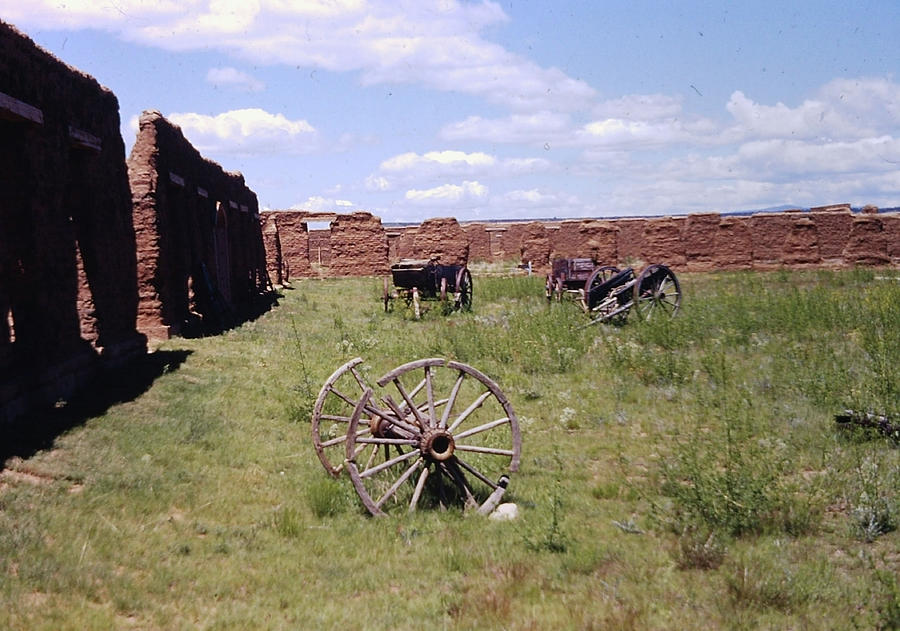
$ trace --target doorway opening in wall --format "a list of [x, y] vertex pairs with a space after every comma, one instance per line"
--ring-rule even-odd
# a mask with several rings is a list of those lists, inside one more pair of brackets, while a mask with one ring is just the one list
[[7, 308], [6, 313], [2, 314], [2, 320], [0, 320], [0, 340], [4, 343], [15, 343], [15, 329], [13, 316], [11, 308]]

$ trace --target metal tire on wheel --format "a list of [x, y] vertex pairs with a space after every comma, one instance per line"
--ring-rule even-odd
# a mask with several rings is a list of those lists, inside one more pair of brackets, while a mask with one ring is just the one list
[[682, 294], [676, 275], [667, 266], [660, 264], [654, 264], [643, 270], [634, 285], [634, 308], [642, 319], [647, 320], [664, 315], [672, 317], [677, 313], [680, 306]]
[[[520, 459], [521, 441], [517, 419], [508, 400], [494, 381], [469, 365], [439, 358], [410, 361], [385, 375], [376, 382], [385, 393], [376, 404], [371, 388], [366, 390], [351, 414], [346, 444], [347, 469], [359, 498], [372, 515], [382, 515], [389, 511], [405, 510], [411, 512], [424, 505], [455, 506], [476, 509], [482, 513], [489, 513], [503, 496], [511, 474], [517, 471]], [[388, 414], [371, 416], [371, 411], [377, 408]]]

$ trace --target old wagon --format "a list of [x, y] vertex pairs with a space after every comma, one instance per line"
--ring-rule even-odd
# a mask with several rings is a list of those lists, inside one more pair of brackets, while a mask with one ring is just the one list
[[335, 478], [347, 473], [363, 505], [373, 515], [431, 507], [460, 507], [487, 514], [499, 503], [520, 463], [521, 438], [517, 418], [508, 399], [493, 380], [467, 364], [440, 358], [419, 359], [401, 365], [369, 384], [362, 358], [357, 357], [340, 366], [325, 382], [316, 401], [311, 420], [313, 442], [317, 454], [326, 471]]
[[674, 316], [680, 308], [682, 294], [679, 281], [670, 268], [662, 264], [654, 264], [647, 267], [636, 277], [632, 267], [621, 269], [614, 266], [599, 266], [591, 259], [574, 259], [556, 259], [552, 265], [552, 274], [547, 278], [546, 290], [548, 301], [555, 297], [559, 300], [566, 295], [573, 297], [591, 318], [591, 323], [625, 319], [633, 307], [642, 319], [650, 319], [660, 316]]
[[392, 300], [399, 298], [405, 299], [407, 305], [414, 308], [417, 319], [420, 315], [420, 300], [439, 300], [453, 310], [471, 310], [473, 291], [472, 276], [467, 266], [456, 264], [441, 264], [435, 260], [403, 259], [391, 266], [391, 279], [384, 278], [383, 299], [385, 311], [390, 311]]

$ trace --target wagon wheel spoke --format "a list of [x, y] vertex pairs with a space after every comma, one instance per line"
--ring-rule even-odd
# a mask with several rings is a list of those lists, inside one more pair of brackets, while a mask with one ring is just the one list
[[[354, 358], [341, 366], [326, 380], [316, 399], [311, 418], [311, 429], [315, 451], [323, 466], [330, 475], [337, 476], [342, 470], [352, 413], [362, 395], [368, 387], [357, 367], [363, 362], [362, 358]], [[369, 432], [365, 425], [357, 428], [358, 436], [364, 436]], [[368, 413], [378, 413], [378, 409], [368, 404], [370, 409]]]
[[387, 500], [394, 496], [400, 487], [402, 485], [422, 466], [424, 461], [423, 458], [418, 458], [406, 469], [375, 503], [376, 507], [381, 508]]
[[[388, 386], [400, 393], [397, 404], [389, 395], [381, 396], [399, 427], [415, 429], [415, 435], [379, 436], [351, 433], [347, 442], [347, 453], [352, 455], [355, 443], [380, 444], [407, 452], [377, 463], [348, 462], [348, 472], [363, 503], [372, 514], [379, 515], [401, 506], [410, 512], [425, 506], [462, 507], [483, 506], [498, 488], [498, 481], [518, 469], [521, 444], [517, 420], [506, 397], [492, 380], [468, 365], [435, 358], [410, 362], [381, 377], [376, 383], [380, 387]], [[369, 403], [362, 402], [358, 413], [351, 416], [351, 431], [366, 421], [363, 412]], [[422, 382], [426, 384], [420, 389], [418, 400], [412, 399], [410, 386]], [[421, 459], [423, 467], [412, 468]]]
[[454, 483], [463, 496], [466, 508], [477, 507], [478, 503], [464, 475], [455, 461], [452, 459], [440, 464], [442, 468]]
[[429, 471], [428, 467], [425, 467], [420, 474], [415, 487], [408, 509], [409, 512], [414, 512], [416, 509], [424, 487], [429, 475]]

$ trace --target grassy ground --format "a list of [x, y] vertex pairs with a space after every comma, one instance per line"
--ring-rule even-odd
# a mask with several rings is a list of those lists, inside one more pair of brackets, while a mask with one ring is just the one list
[[[837, 430], [832, 416], [845, 408], [900, 414], [900, 282], [875, 279], [897, 273], [895, 269], [683, 275], [684, 310], [676, 320], [583, 328], [584, 318], [573, 304], [545, 304], [541, 278], [475, 278], [474, 313], [442, 316], [435, 307], [416, 322], [400, 302], [390, 314], [382, 312], [380, 279], [298, 281], [272, 312], [216, 338], [172, 340], [126, 374], [110, 375], [93, 395], [60, 408], [42, 422], [66, 430], [10, 449], [0, 477], [0, 629], [313, 629], [452, 629], [897, 628], [900, 623], [900, 537], [900, 454], [890, 437]], [[309, 428], [310, 411], [321, 384], [336, 367], [358, 354], [366, 359], [364, 372], [371, 380], [406, 361], [435, 355], [469, 363], [494, 378], [513, 403], [523, 430], [522, 464], [506, 496], [521, 508], [518, 521], [500, 523], [452, 509], [372, 519], [363, 511], [348, 479], [330, 480], [314, 454]]]

